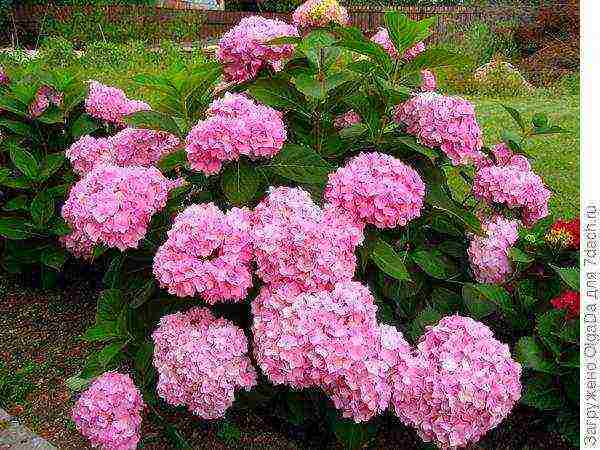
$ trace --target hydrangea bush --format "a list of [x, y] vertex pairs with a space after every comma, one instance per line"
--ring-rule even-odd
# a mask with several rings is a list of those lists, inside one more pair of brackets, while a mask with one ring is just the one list
[[[506, 108], [522, 129], [522, 137], [505, 132], [501, 142], [484, 143], [474, 107], [466, 100], [436, 92], [435, 68], [461, 62], [461, 56], [425, 46], [432, 20], [413, 21], [395, 11], [385, 14], [385, 29], [372, 38], [348, 24], [347, 12], [333, 0], [310, 0], [295, 11], [294, 26], [257, 17], [244, 20], [220, 39], [215, 61], [162, 76], [140, 75], [134, 79], [161, 99], [152, 105], [128, 98], [118, 89], [90, 81], [80, 117], [88, 130], [70, 141], [66, 154], [76, 175], [61, 211], [70, 231], [59, 241], [75, 256], [103, 266], [105, 289], [99, 298], [96, 322], [83, 339], [105, 345], [68, 384], [75, 389], [88, 389], [79, 397], [87, 404], [118, 388], [100, 383], [104, 372], [125, 367], [132, 373], [151, 414], [160, 417], [161, 408], [181, 407], [206, 420], [221, 419], [239, 405], [261, 405], [265, 410], [288, 411], [291, 423], [331, 424], [332, 434], [354, 446], [359, 435], [367, 441], [386, 413], [442, 449], [472, 445], [504, 420], [519, 401], [534, 406], [549, 385], [563, 401], [567, 387], [546, 374], [565, 371], [576, 345], [571, 335], [558, 339], [550, 327], [573, 328], [575, 269], [574, 227], [559, 222], [550, 228], [547, 204], [550, 192], [531, 168], [524, 150], [528, 138], [562, 131], [537, 115], [530, 126], [515, 109]], [[81, 415], [89, 439], [112, 429], [97, 430], [104, 410], [92, 404]], [[449, 186], [450, 175], [465, 181], [465, 193]], [[554, 300], [541, 293], [543, 282], [552, 279]]]

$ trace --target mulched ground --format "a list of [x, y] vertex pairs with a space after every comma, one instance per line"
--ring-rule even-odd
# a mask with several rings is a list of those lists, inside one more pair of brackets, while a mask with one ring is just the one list
[[[83, 281], [70, 281], [65, 283], [61, 290], [44, 291], [22, 287], [0, 276], [0, 404], [30, 429], [42, 436], [62, 450], [82, 450], [91, 448], [75, 429], [70, 419], [70, 411], [74, 400], [63, 381], [80, 370], [87, 355], [96, 348], [77, 339], [94, 320], [97, 286]], [[327, 433], [292, 426], [262, 412], [233, 411], [226, 423], [201, 421], [184, 412], [161, 411], [167, 419], [195, 449], [259, 449], [263, 450], [312, 449], [341, 449]], [[470, 449], [511, 450], [569, 450], [569, 446], [563, 443], [557, 434], [546, 430], [538, 412], [519, 407], [495, 430], [476, 446]], [[391, 419], [368, 445], [372, 449], [392, 449], [415, 450], [425, 448], [413, 432]], [[173, 439], [167, 439], [164, 424], [151, 419], [145, 421], [140, 448], [158, 450], [176, 448]]]

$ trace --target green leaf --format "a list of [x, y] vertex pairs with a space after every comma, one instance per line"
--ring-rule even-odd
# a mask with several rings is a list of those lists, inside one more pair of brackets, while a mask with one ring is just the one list
[[363, 448], [375, 434], [377, 428], [372, 424], [367, 422], [363, 423], [355, 423], [349, 420], [334, 418], [332, 420], [331, 426], [334, 433], [339, 442], [343, 444], [343, 448], [347, 450], [357, 450]]
[[529, 264], [534, 261], [534, 258], [522, 250], [516, 247], [512, 247], [509, 252], [509, 255], [512, 261], [525, 264]]
[[486, 299], [492, 302], [504, 313], [510, 315], [515, 313], [511, 297], [508, 293], [502, 286], [493, 284], [473, 284], [472, 286]]
[[73, 392], [79, 392], [85, 389], [90, 385], [91, 379], [87, 378], [82, 378], [78, 376], [73, 376], [65, 380], [65, 383], [69, 389]]
[[0, 217], [0, 235], [8, 239], [17, 240], [29, 239], [32, 235], [30, 231], [30, 226], [24, 219], [8, 217]]
[[0, 118], [0, 127], [7, 129], [16, 135], [24, 137], [28, 137], [33, 135], [33, 129], [27, 124], [19, 121], [15, 121], [3, 118]]
[[528, 337], [523, 337], [517, 342], [515, 350], [515, 355], [517, 359], [524, 367], [532, 369], [536, 371], [552, 374], [556, 372], [556, 366], [554, 362], [550, 360], [545, 356], [543, 347], [534, 336], [526, 336]]
[[513, 119], [518, 125], [522, 131], [526, 131], [527, 128], [519, 111], [514, 108], [511, 107], [503, 104], [500, 105], [510, 114]]
[[402, 73], [407, 74], [419, 72], [424, 69], [428, 69], [454, 67], [459, 67], [467, 65], [469, 63], [469, 59], [462, 54], [439, 48], [430, 48], [420, 54], [402, 68]]
[[41, 191], [33, 199], [30, 207], [30, 211], [33, 221], [37, 226], [41, 226], [47, 223], [50, 218], [54, 215], [54, 210], [55, 206], [53, 197], [45, 191]]
[[401, 55], [409, 48], [416, 43], [417, 37], [419, 33], [419, 29], [416, 22], [408, 18], [405, 14], [395, 11], [387, 11], [384, 16], [384, 21], [391, 40], [398, 53]]
[[391, 58], [381, 46], [373, 42], [368, 41], [361, 36], [360, 40], [352, 38], [339, 40], [335, 45], [339, 47], [348, 49], [352, 51], [369, 57], [375, 61], [381, 68], [387, 71], [393, 67], [393, 62]]
[[463, 285], [462, 295], [465, 305], [473, 317], [479, 320], [493, 313], [496, 309], [496, 305], [482, 294], [475, 286], [475, 284], [467, 283]]
[[129, 339], [127, 340], [113, 342], [104, 347], [97, 355], [97, 359], [99, 364], [103, 367], [107, 367], [122, 351], [129, 343]]
[[558, 387], [553, 385], [551, 377], [542, 375], [527, 380], [524, 384], [524, 389], [520, 401], [524, 404], [540, 410], [552, 410], [560, 408], [563, 404], [560, 391]]
[[69, 235], [72, 231], [71, 227], [67, 223], [62, 217], [55, 216], [51, 220], [48, 225], [51, 231], [54, 235], [61, 236]]
[[96, 321], [99, 323], [117, 321], [123, 309], [124, 304], [120, 289], [106, 289], [99, 296], [97, 304]]
[[181, 137], [182, 133], [176, 123], [171, 116], [157, 111], [138, 111], [124, 118], [124, 121], [128, 124], [138, 128], [142, 128], [168, 132], [177, 136]]
[[11, 145], [10, 150], [10, 157], [14, 165], [28, 178], [32, 180], [37, 179], [39, 171], [39, 167], [38, 163], [33, 155], [27, 151], [16, 145]]
[[62, 270], [62, 268], [66, 260], [67, 256], [65, 249], [54, 247], [49, 247], [43, 251], [41, 255], [40, 260], [43, 264], [54, 269], [58, 271]]
[[543, 128], [548, 126], [548, 118], [546, 114], [544, 113], [535, 113], [532, 119], [532, 123], [535, 128]]
[[129, 306], [134, 309], [138, 308], [147, 302], [152, 296], [156, 288], [156, 284], [153, 278], [145, 282], [143, 286], [136, 290], [132, 295], [133, 300], [130, 302]]
[[103, 278], [103, 283], [109, 288], [115, 288], [118, 286], [121, 275], [121, 270], [125, 256], [124, 254], [120, 253], [112, 259], [106, 272]]
[[422, 248], [412, 251], [410, 254], [411, 259], [426, 273], [434, 278], [443, 279], [447, 279], [455, 272], [455, 268], [452, 264], [448, 262], [444, 255], [439, 250]]
[[45, 181], [49, 178], [60, 169], [66, 160], [63, 152], [48, 155], [42, 162], [39, 177], [41, 181]]
[[305, 115], [309, 114], [305, 106], [305, 102], [301, 93], [285, 80], [281, 78], [275, 78], [271, 79], [259, 79], [249, 86], [248, 91], [250, 95], [260, 102], [279, 110], [290, 111], [288, 110], [297, 111]]
[[179, 151], [172, 152], [162, 157], [158, 164], [159, 169], [164, 172], [168, 172], [178, 167], [187, 167], [188, 163], [187, 157], [187, 153], [183, 150], [177, 150]]
[[136, 370], [144, 377], [145, 377], [152, 367], [151, 366], [152, 357], [154, 349], [154, 346], [152, 342], [146, 342], [141, 343], [134, 357], [134, 362]]
[[562, 280], [572, 289], [578, 292], [580, 291], [580, 271], [578, 267], [566, 267], [562, 268], [554, 265], [553, 264], [549, 264], [551, 268], [555, 270]]
[[64, 116], [64, 112], [57, 107], [52, 105], [46, 109], [37, 119], [39, 121], [45, 124], [51, 125], [54, 124], [63, 123], [65, 119]]
[[303, 52], [313, 67], [325, 70], [335, 63], [340, 53], [339, 48], [332, 46], [335, 44], [336, 40], [335, 36], [324, 30], [318, 29], [312, 31], [302, 39], [302, 43], [298, 49]]
[[86, 113], [82, 113], [72, 124], [70, 130], [71, 134], [74, 139], [77, 139], [85, 135], [89, 135], [99, 129], [101, 125], [99, 123]]
[[235, 205], [241, 205], [248, 204], [256, 195], [261, 185], [261, 181], [256, 169], [243, 161], [239, 161], [227, 167], [222, 176], [221, 183], [223, 193], [230, 202]]
[[383, 240], [378, 238], [371, 250], [370, 257], [380, 270], [391, 277], [401, 281], [406, 281], [410, 280], [410, 277], [404, 262], [402, 258], [398, 255], [392, 246]]
[[326, 98], [328, 93], [332, 90], [344, 83], [352, 80], [356, 76], [353, 72], [345, 70], [347, 71], [339, 71], [332, 74], [321, 79], [315, 78], [314, 74], [304, 73], [297, 74], [293, 81], [295, 87], [306, 96], [311, 97], [315, 99], [322, 100]]
[[439, 155], [435, 150], [425, 146], [418, 143], [415, 137], [411, 136], [399, 136], [394, 141], [398, 143], [424, 156], [425, 156], [433, 162], [437, 159]]
[[264, 167], [268, 168], [279, 175], [285, 178], [302, 183], [313, 184], [326, 184], [329, 172], [332, 170], [332, 166], [313, 150], [308, 147], [296, 144], [286, 144], [280, 152], [267, 164]]
[[421, 336], [425, 330], [426, 326], [430, 326], [436, 324], [442, 317], [439, 311], [428, 307], [420, 312], [413, 321], [410, 326], [410, 332], [413, 339], [417, 340], [419, 336]]
[[84, 341], [91, 342], [104, 342], [116, 339], [121, 337], [121, 333], [119, 329], [118, 322], [114, 321], [104, 321], [93, 326], [87, 329], [82, 338]]
[[453, 291], [442, 287], [435, 287], [431, 294], [431, 303], [437, 311], [447, 315], [461, 310], [462, 299], [460, 295]]
[[561, 351], [561, 343], [559, 339], [560, 330], [562, 327], [564, 320], [564, 311], [552, 310], [542, 315], [538, 316], [536, 320], [536, 331], [543, 343], [556, 355], [560, 355]]
[[20, 210], [29, 211], [29, 202], [27, 196], [23, 195], [18, 195], [10, 200], [1, 208], [5, 211], [16, 211]]
[[480, 235], [483, 233], [479, 219], [471, 212], [464, 209], [455, 203], [447, 194], [442, 191], [441, 186], [434, 184], [428, 186], [428, 194], [426, 200], [427, 203], [435, 209], [442, 211], [459, 220], [468, 230]]

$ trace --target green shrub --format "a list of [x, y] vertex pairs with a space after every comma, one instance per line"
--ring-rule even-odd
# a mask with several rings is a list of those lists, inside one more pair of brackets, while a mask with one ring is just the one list
[[[33, 270], [40, 271], [43, 286], [53, 285], [67, 258], [67, 254], [58, 241], [59, 237], [69, 233], [70, 229], [60, 215], [60, 206], [75, 178], [65, 161], [64, 151], [79, 135], [85, 127], [84, 121], [79, 120], [86, 91], [85, 85], [66, 72], [45, 72], [37, 70], [17, 79], [15, 72], [11, 72], [12, 81], [6, 88], [0, 88], [0, 108], [6, 111], [0, 119], [0, 156], [2, 160], [0, 171], [0, 185], [3, 191], [2, 210], [0, 217], [0, 235], [3, 236], [1, 262], [4, 269], [12, 273], [21, 273]], [[61, 99], [58, 105], [51, 102], [38, 117], [33, 117], [30, 108], [35, 102], [42, 87], [52, 89]]]

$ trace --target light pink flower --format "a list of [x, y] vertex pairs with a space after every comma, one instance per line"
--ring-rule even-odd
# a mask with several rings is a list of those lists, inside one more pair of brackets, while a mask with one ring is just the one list
[[63, 94], [58, 92], [52, 87], [44, 85], [39, 88], [33, 101], [29, 107], [28, 112], [30, 117], [35, 118], [40, 116], [52, 105], [59, 107], [61, 106], [63, 98]]
[[437, 85], [436, 78], [433, 72], [429, 70], [421, 70], [421, 77], [422, 81], [421, 88], [422, 91], [434, 91], [437, 89]]
[[221, 170], [223, 162], [238, 160], [241, 155], [247, 156], [253, 159], [271, 157], [280, 151], [287, 138], [287, 132], [283, 122], [281, 113], [269, 107], [255, 102], [243, 94], [232, 94], [228, 93], [221, 99], [215, 100], [210, 106], [207, 112], [207, 118], [199, 122], [190, 132], [186, 140], [186, 150], [191, 168], [209, 175], [217, 173]]
[[224, 214], [212, 203], [189, 206], [175, 218], [174, 223], [168, 234], [168, 239], [158, 250], [154, 258], [153, 271], [161, 286], [167, 288], [170, 293], [182, 297], [200, 294], [210, 305], [220, 301], [242, 301], [247, 295], [248, 290], [252, 285], [252, 277], [249, 265], [252, 255], [252, 244], [250, 238], [250, 210], [235, 208]]
[[186, 406], [191, 412], [204, 419], [215, 419], [223, 417], [226, 411], [235, 401], [235, 390], [242, 389], [248, 390], [256, 384], [256, 373], [247, 354], [249, 345], [242, 329], [224, 319], [215, 318], [207, 308], [194, 307], [186, 312], [179, 312], [162, 317], [157, 328], [153, 333], [154, 349], [153, 361], [158, 373], [157, 393], [169, 404], [175, 406]]
[[145, 129], [126, 128], [115, 135], [107, 138], [95, 138], [91, 136], [83, 136], [66, 150], [65, 155], [69, 159], [74, 170], [80, 175], [84, 175], [99, 165], [112, 165], [121, 167], [134, 166], [150, 167], [155, 165], [165, 155], [171, 152], [178, 146], [180, 141], [176, 136], [163, 132]]
[[144, 236], [152, 216], [165, 207], [170, 190], [179, 185], [179, 182], [166, 179], [157, 168], [98, 166], [73, 186], [62, 209], [63, 217], [75, 232], [84, 234], [86, 239], [95, 244], [101, 243], [109, 247], [115, 247], [123, 251], [128, 248], [137, 248], [139, 242]]
[[325, 199], [334, 208], [345, 213], [356, 221], [360, 221], [374, 225], [379, 228], [394, 228], [398, 226], [404, 226], [410, 221], [420, 216], [425, 194], [425, 185], [416, 171], [390, 155], [375, 152], [371, 153], [362, 153], [352, 159], [345, 165], [330, 175], [324, 194]]
[[475, 117], [475, 110], [472, 104], [466, 100], [459, 97], [446, 96], [433, 92], [424, 92], [416, 95], [406, 102], [396, 107], [395, 116], [396, 123], [407, 125], [407, 133], [415, 136], [423, 144], [430, 147], [439, 147], [448, 157], [454, 165], [474, 164], [485, 157], [480, 151], [483, 145], [482, 133]]
[[367, 287], [355, 282], [344, 282], [336, 285], [333, 291], [303, 292], [294, 284], [285, 284], [274, 287], [265, 286], [252, 304], [253, 322], [254, 352], [257, 362], [270, 380], [276, 384], [285, 384], [295, 388], [320, 387], [331, 397], [336, 407], [342, 411], [343, 416], [351, 418], [356, 422], [366, 421], [387, 409], [391, 395], [390, 376], [392, 368], [398, 366], [400, 361], [412, 358], [409, 347], [400, 333], [391, 327], [377, 325], [374, 300]]
[[60, 243], [72, 254], [76, 257], [86, 260], [91, 260], [93, 255], [94, 243], [88, 238], [86, 234], [81, 231], [74, 231], [69, 234], [62, 236], [59, 239]]
[[129, 376], [115, 372], [106, 372], [92, 382], [90, 386], [78, 399], [72, 411], [72, 417], [79, 432], [89, 440], [92, 446], [101, 448], [105, 450], [135, 450], [140, 439], [141, 414], [145, 406], [141, 394]]
[[89, 90], [88, 95], [85, 101], [86, 112], [93, 117], [97, 118], [116, 125], [124, 125], [124, 117], [139, 111], [143, 111], [152, 109], [147, 103], [140, 101], [128, 99], [124, 92], [118, 88], [107, 86], [93, 80], [89, 82]]
[[500, 144], [492, 148], [497, 164], [482, 165], [476, 172], [473, 184], [473, 193], [477, 198], [494, 203], [504, 204], [510, 208], [522, 208], [522, 222], [529, 227], [549, 214], [548, 203], [551, 193], [546, 187], [542, 179], [532, 171], [528, 161], [523, 155], [513, 155], [506, 145]]
[[483, 283], [503, 283], [512, 272], [513, 270], [509, 255], [509, 251], [518, 239], [518, 221], [506, 219], [498, 215], [492, 217], [482, 221], [482, 227], [486, 235], [482, 236], [474, 235], [470, 237], [471, 241], [468, 250], [469, 259], [476, 281]]
[[256, 208], [253, 216], [252, 239], [254, 244], [257, 269], [256, 273], [265, 283], [296, 283], [305, 290], [331, 289], [336, 282], [351, 280], [356, 266], [355, 248], [362, 242], [362, 226], [351, 221], [344, 215], [334, 211], [324, 211], [314, 204], [308, 193], [298, 188], [280, 187], [272, 190]]
[[0, 86], [4, 85], [8, 85], [10, 83], [10, 79], [9, 77], [2, 66], [0, 66]]
[[337, 0], [308, 0], [297, 8], [292, 15], [292, 22], [297, 26], [303, 28], [325, 27], [332, 22], [344, 26], [349, 24], [349, 18], [347, 10], [339, 4]]
[[362, 122], [361, 117], [353, 109], [347, 112], [338, 116], [334, 120], [334, 126], [338, 129], [342, 129], [347, 128]]
[[499, 424], [509, 413], [521, 396], [521, 366], [511, 358], [508, 346], [496, 340], [489, 328], [472, 319], [456, 315], [443, 318], [435, 327], [429, 327], [417, 346], [416, 357], [406, 364], [404, 360], [392, 374], [392, 404], [397, 415], [404, 424], [415, 427], [420, 437], [426, 442], [432, 442], [443, 449], [453, 449], [477, 442], [485, 433]]
[[299, 36], [297, 28], [277, 19], [269, 19], [257, 16], [242, 18], [238, 24], [223, 35], [218, 44], [217, 59], [223, 64], [226, 80], [240, 83], [255, 78], [261, 68], [269, 66], [276, 71], [280, 71], [283, 67], [284, 63], [294, 52], [294, 44], [269, 45], [268, 42], [278, 37]]
[[96, 165], [110, 164], [113, 159], [113, 148], [108, 138], [97, 138], [87, 135], [82, 137], [74, 143], [65, 151], [65, 155], [69, 160], [74, 171], [78, 174], [82, 176], [90, 172]]

